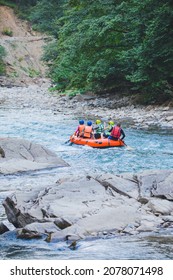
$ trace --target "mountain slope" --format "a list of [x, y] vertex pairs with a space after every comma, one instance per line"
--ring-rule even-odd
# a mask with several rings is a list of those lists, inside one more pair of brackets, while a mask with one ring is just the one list
[[[5, 59], [7, 74], [7, 76], [15, 78], [18, 80], [28, 81], [34, 78], [39, 77], [44, 77], [46, 69], [45, 65], [41, 62], [41, 57], [43, 53], [43, 46], [45, 45], [45, 41], [46, 37], [42, 34], [37, 33], [32, 31], [32, 29], [29, 23], [25, 21], [18, 19], [14, 12], [11, 8], [4, 6], [0, 6], [0, 44], [6, 49], [7, 55]], [[4, 35], [6, 29], [12, 31], [12, 36]]]

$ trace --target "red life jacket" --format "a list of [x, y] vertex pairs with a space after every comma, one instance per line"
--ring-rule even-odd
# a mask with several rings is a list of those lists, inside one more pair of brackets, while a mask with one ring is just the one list
[[119, 139], [121, 135], [121, 128], [118, 126], [114, 126], [114, 127], [111, 132], [111, 136], [112, 136]]
[[78, 132], [79, 136], [81, 136], [84, 130], [85, 126], [86, 125], [79, 125], [78, 128]]
[[92, 126], [85, 126], [84, 130], [83, 137], [90, 138], [91, 138], [91, 134], [93, 129]]

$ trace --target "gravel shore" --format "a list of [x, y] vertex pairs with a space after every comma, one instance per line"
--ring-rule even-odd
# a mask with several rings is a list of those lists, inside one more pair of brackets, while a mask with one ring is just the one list
[[50, 92], [49, 88], [51, 87], [50, 81], [46, 79], [36, 80], [34, 84], [19, 86], [5, 86], [0, 88], [0, 107], [15, 107], [24, 108], [35, 107], [39, 109], [46, 109], [51, 110], [55, 114], [72, 115], [81, 118], [85, 118], [95, 120], [96, 118], [100, 118], [104, 121], [113, 120], [116, 122], [120, 121], [123, 126], [136, 128], [137, 129], [160, 129], [173, 131], [173, 108], [168, 106], [140, 106], [131, 104], [127, 105], [129, 101], [124, 98], [117, 100], [114, 98], [110, 99], [110, 96], [103, 97], [86, 94], [82, 95], [77, 95], [73, 97], [55, 92]]

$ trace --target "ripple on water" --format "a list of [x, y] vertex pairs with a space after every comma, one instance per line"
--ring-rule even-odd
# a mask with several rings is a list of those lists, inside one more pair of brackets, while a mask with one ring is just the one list
[[18, 239], [16, 244], [15, 233], [7, 233], [0, 237], [0, 259], [79, 259], [83, 260], [92, 259], [106, 260], [117, 259], [123, 260], [146, 259], [152, 259], [150, 260], [159, 259], [173, 259], [173, 236], [169, 236], [163, 232], [160, 236], [157, 234], [152, 235], [150, 234], [146, 234], [135, 236], [120, 236], [112, 238], [107, 238], [91, 239], [83, 241], [79, 241], [77, 244], [76, 250], [71, 250], [68, 243], [64, 241], [59, 242], [47, 243], [44, 240], [44, 238], [36, 240], [28, 240]]

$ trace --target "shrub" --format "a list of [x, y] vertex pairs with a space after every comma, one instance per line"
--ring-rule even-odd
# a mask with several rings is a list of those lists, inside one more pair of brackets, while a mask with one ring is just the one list
[[13, 31], [9, 28], [4, 28], [2, 32], [3, 35], [6, 35], [12, 37], [13, 35]]
[[5, 73], [5, 64], [3, 60], [4, 56], [5, 58], [6, 53], [4, 47], [0, 45], [0, 75], [6, 74]]

